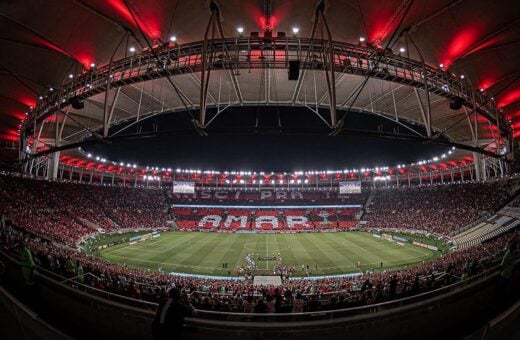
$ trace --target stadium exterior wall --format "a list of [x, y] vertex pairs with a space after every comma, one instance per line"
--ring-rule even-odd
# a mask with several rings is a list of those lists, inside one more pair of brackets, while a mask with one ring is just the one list
[[[315, 313], [320, 320], [284, 322], [270, 321], [270, 316], [261, 317], [247, 316], [245, 321], [213, 320], [197, 318], [187, 319], [187, 337], [191, 339], [276, 338], [297, 339], [303, 337], [342, 339], [347, 335], [351, 338], [363, 339], [414, 338], [419, 336], [423, 339], [454, 338], [469, 334], [492, 318], [495, 312], [498, 272], [463, 287], [430, 299], [400, 307], [385, 309], [381, 309], [377, 312], [338, 318], [328, 318], [324, 312]], [[154, 311], [133, 307], [85, 293], [56, 281], [44, 275], [36, 275], [37, 283], [31, 292], [24, 291], [40, 315], [44, 316], [48, 322], [68, 334], [80, 339], [101, 338], [151, 339], [150, 329]], [[519, 298], [520, 292], [514, 290], [520, 283], [520, 271], [516, 270], [509, 284], [510, 289], [507, 296], [513, 301]], [[20, 276], [15, 274], [4, 276], [4, 283], [12, 288], [21, 286], [12, 280]], [[16, 270], [16, 266], [10, 266], [9, 271]]]

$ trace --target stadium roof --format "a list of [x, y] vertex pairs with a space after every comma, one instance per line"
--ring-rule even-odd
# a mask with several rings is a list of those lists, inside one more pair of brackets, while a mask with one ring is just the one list
[[[171, 41], [173, 35], [178, 45], [203, 41], [212, 14], [209, 1], [201, 0], [183, 1], [91, 0], [24, 1], [4, 1], [0, 5], [0, 123], [0, 140], [17, 140], [20, 124], [31, 107], [37, 107], [40, 96], [45, 97], [71, 81], [69, 75], [75, 78], [94, 64], [96, 68], [146, 50], [147, 46]], [[391, 48], [394, 54], [420, 61], [423, 57], [426, 64], [435, 68], [439, 66], [479, 89], [495, 102], [514, 129], [520, 127], [520, 12], [518, 2], [513, 0], [497, 1], [414, 1], [410, 0], [366, 1], [349, 1], [325, 0], [324, 18], [327, 24], [318, 23], [314, 38], [328, 40], [327, 25], [334, 41]], [[128, 122], [164, 111], [186, 111], [187, 107], [198, 109], [200, 100], [201, 71], [170, 76], [173, 86], [165, 76], [111, 88], [105, 104], [105, 92], [89, 95], [83, 109], [65, 108], [57, 120], [64, 123], [60, 145], [77, 142], [103, 129], [104, 113], [113, 111], [112, 124]], [[329, 100], [325, 72], [302, 72], [299, 81], [288, 80], [287, 69], [213, 70], [209, 79], [208, 107], [251, 105], [299, 105], [326, 110]], [[282, 31], [289, 37], [312, 37], [318, 1], [301, 1], [289, 0], [267, 1], [221, 0], [217, 2], [224, 36], [231, 38], [271, 29], [275, 35]], [[364, 80], [363, 74], [336, 74], [336, 103], [341, 109], [351, 108], [423, 125], [424, 117], [418, 98], [427, 99], [415, 92], [414, 87], [386, 79], [368, 78], [358, 95], [356, 90]], [[479, 145], [483, 148], [491, 143], [501, 128], [480, 115], [473, 115], [463, 107], [456, 110], [449, 109], [450, 99], [433, 93], [430, 97], [432, 130], [445, 133], [453, 142], [471, 145], [475, 118], [478, 123]], [[54, 145], [57, 132], [56, 115], [47, 117], [39, 139], [42, 145]], [[209, 32], [209, 38], [218, 36], [217, 23]], [[243, 34], [236, 30], [243, 27]]]

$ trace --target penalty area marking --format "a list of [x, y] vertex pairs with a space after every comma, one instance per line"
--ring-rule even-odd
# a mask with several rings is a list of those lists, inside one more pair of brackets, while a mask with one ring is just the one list
[[[131, 247], [135, 250], [158, 253], [164, 253], [174, 249], [182, 245], [191, 243], [191, 240], [197, 236], [195, 235], [190, 238], [179, 243], [175, 244], [168, 248], [163, 250], [155, 250], [138, 248], [128, 245], [125, 246], [111, 251], [106, 253], [110, 254], [115, 253], [124, 250], [126, 250]], [[151, 245], [148, 243], [140, 243], [142, 244], [137, 244], [137, 246], [144, 245]]]
[[[367, 249], [354, 243], [351, 241], [345, 239], [345, 240], [342, 242], [344, 246], [353, 246], [360, 249], [365, 251], [371, 254], [377, 254], [387, 252], [392, 250], [396, 250], [403, 249], [401, 247], [392, 249], [390, 250], [380, 250], [373, 252], [368, 251]], [[422, 252], [417, 249], [413, 248], [416, 246], [412, 247], [405, 247], [404, 249], [409, 250], [422, 255], [425, 256], [431, 255], [430, 253], [426, 253]], [[398, 246], [395, 244], [394, 244], [394, 245]], [[386, 241], [389, 242], [391, 241]]]

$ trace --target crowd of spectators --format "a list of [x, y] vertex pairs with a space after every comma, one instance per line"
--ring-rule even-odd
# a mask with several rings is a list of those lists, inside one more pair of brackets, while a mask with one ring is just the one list
[[373, 197], [370, 204], [366, 206], [366, 213], [363, 218], [369, 227], [380, 228], [415, 229], [441, 235], [446, 235], [482, 217], [493, 213], [507, 202], [518, 186], [518, 179], [513, 179], [481, 183], [468, 183], [393, 189], [381, 189], [373, 191]]
[[275, 190], [269, 189], [260, 189], [253, 191], [251, 190], [247, 191], [243, 190], [220, 188], [222, 189], [204, 189], [198, 190], [193, 194], [181, 194], [170, 191], [168, 194], [169, 201], [173, 204], [190, 204], [197, 203], [218, 205], [244, 203], [252, 206], [275, 205], [298, 205], [302, 206], [311, 205], [329, 204], [346, 205], [361, 205], [365, 204], [369, 191], [364, 190], [360, 193], [345, 194], [341, 194], [337, 191], [329, 188], [322, 188], [318, 191], [299, 190], [298, 188], [292, 189], [280, 189]]
[[315, 279], [306, 278], [285, 280], [281, 286], [255, 286], [251, 280], [231, 280], [177, 276], [115, 264], [30, 235], [24, 232], [9, 226], [0, 227], [0, 248], [13, 254], [23, 246], [31, 252], [36, 265], [68, 278], [77, 277], [77, 282], [101, 290], [148, 301], [157, 302], [166, 296], [168, 289], [175, 286], [187, 294], [191, 303], [197, 308], [203, 310], [264, 313], [275, 312], [296, 312], [325, 310], [345, 308], [377, 303], [413, 295], [459, 281], [477, 274], [497, 264], [507, 247], [518, 253], [520, 241], [520, 230], [516, 230], [484, 244], [448, 254], [436, 260], [400, 270], [369, 273], [354, 277]]
[[[255, 286], [251, 280], [231, 280], [177, 276], [118, 265], [78, 251], [73, 247], [80, 237], [103, 230], [111, 231], [123, 228], [154, 228], [166, 226], [169, 210], [165, 193], [161, 190], [64, 183], [0, 176], [0, 214], [9, 224], [2, 223], [0, 230], [0, 247], [9, 252], [19, 251], [21, 246], [31, 252], [37, 265], [67, 278], [78, 277], [77, 282], [105, 291], [149, 301], [159, 301], [173, 285], [182, 289], [197, 308], [206, 310], [248, 312], [284, 312], [313, 311], [365, 305], [412, 295], [448, 284], [479, 273], [493, 265], [502, 255], [507, 244], [513, 244], [513, 248], [518, 249], [520, 230], [510, 232], [486, 243], [450, 253], [436, 260], [400, 270], [369, 273], [354, 277], [315, 279], [285, 279], [281, 286]], [[519, 183], [504, 180], [496, 183], [477, 183], [374, 191], [366, 217], [369, 227], [387, 228], [420, 229], [435, 233], [445, 234], [486, 214], [492, 213], [507, 201]], [[310, 221], [320, 213], [308, 211]], [[350, 218], [351, 212], [344, 214]]]
[[0, 215], [11, 221], [16, 221], [17, 226], [25, 229], [36, 235], [72, 246], [84, 236], [102, 231], [107, 232], [124, 229], [158, 228], [167, 226], [167, 222], [170, 218], [164, 194], [161, 190], [148, 190], [133, 188], [54, 182], [42, 180], [26, 179], [14, 176], [0, 176]]

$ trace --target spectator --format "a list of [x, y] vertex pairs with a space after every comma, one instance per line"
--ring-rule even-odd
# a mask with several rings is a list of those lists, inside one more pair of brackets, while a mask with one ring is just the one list
[[168, 299], [161, 301], [157, 310], [156, 316], [153, 323], [152, 328], [153, 337], [158, 340], [163, 339], [181, 338], [185, 317], [195, 315], [195, 309], [181, 297], [181, 293], [179, 289], [173, 286], [168, 293]]

